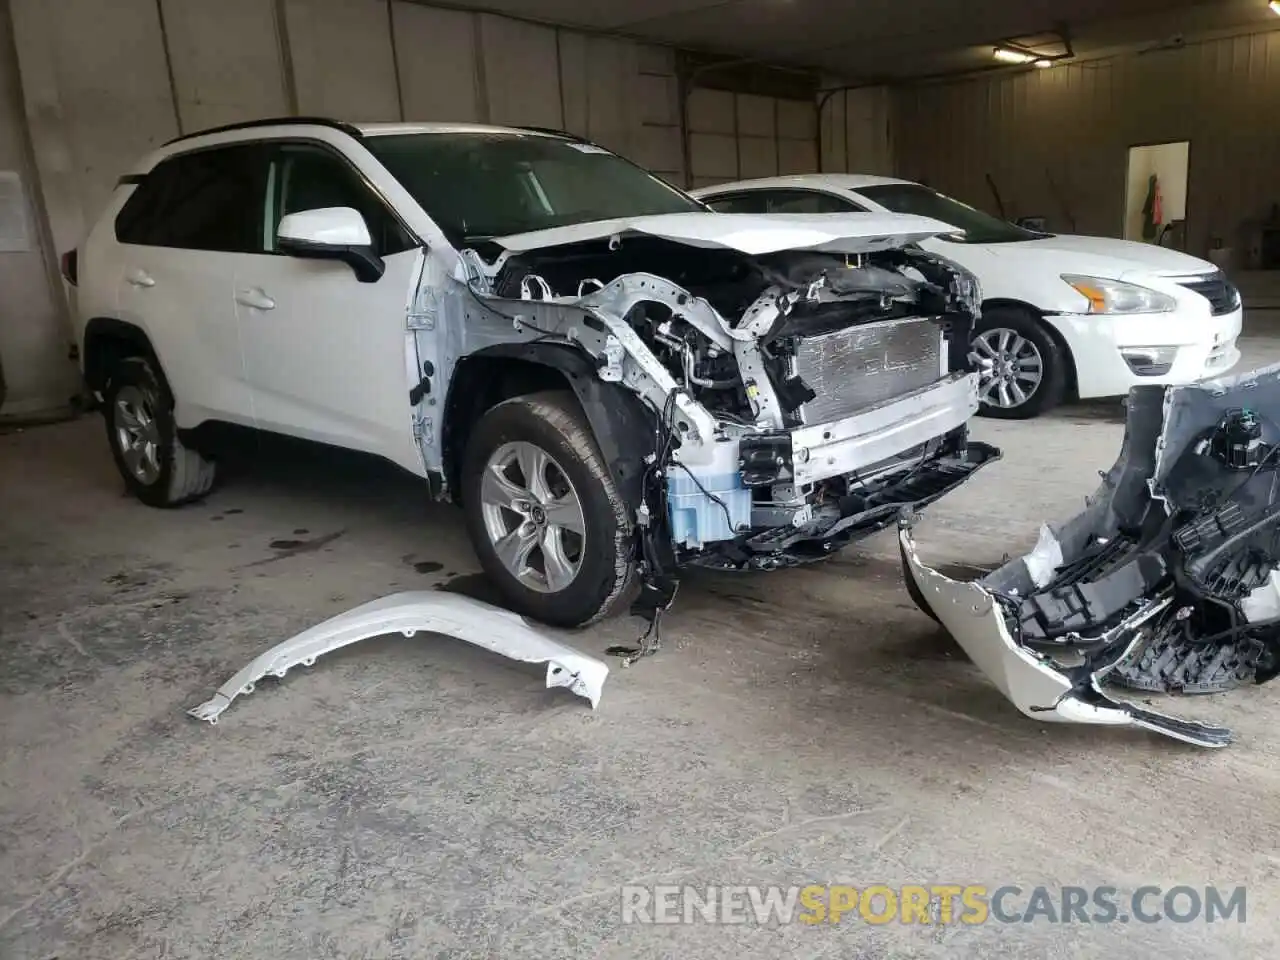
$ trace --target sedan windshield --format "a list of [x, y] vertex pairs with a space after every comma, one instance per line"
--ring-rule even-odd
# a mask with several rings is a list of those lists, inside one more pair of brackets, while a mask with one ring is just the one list
[[975, 243], [1003, 243], [1042, 239], [1049, 235], [1023, 228], [985, 213], [920, 184], [901, 183], [861, 187], [855, 192], [894, 213], [914, 214], [929, 217], [955, 226], [962, 234], [942, 237], [956, 242]]
[[700, 203], [620, 157], [592, 144], [544, 135], [498, 132], [444, 132], [369, 136], [364, 143], [410, 193], [455, 245], [473, 243], [496, 237], [606, 219], [706, 210]]

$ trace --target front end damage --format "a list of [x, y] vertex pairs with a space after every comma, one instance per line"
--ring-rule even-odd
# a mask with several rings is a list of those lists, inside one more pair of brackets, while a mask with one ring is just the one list
[[629, 432], [616, 459], [640, 464], [632, 501], [637, 562], [655, 608], [671, 600], [679, 567], [694, 564], [729, 570], [770, 569], [811, 562], [892, 523], [901, 510], [930, 504], [1000, 455], [997, 449], [967, 440], [967, 423], [978, 408], [977, 381], [967, 351], [982, 296], [974, 277], [954, 263], [915, 248], [910, 241], [946, 230], [945, 225], [914, 217], [747, 217], [692, 213], [500, 239], [463, 251], [456, 280], [468, 299], [457, 358], [516, 343], [564, 345], [582, 353], [605, 386], [638, 399], [645, 413], [643, 429]]
[[1151, 712], [1102, 692], [1102, 683], [1144, 691], [1183, 693], [1219, 692], [1243, 683], [1263, 683], [1280, 673], [1280, 428], [1273, 416], [1280, 410], [1280, 366], [1238, 377], [1182, 387], [1142, 387], [1130, 392], [1125, 441], [1119, 458], [1084, 511], [1060, 528], [1045, 527], [1034, 550], [973, 582], [958, 582], [927, 566], [918, 555], [908, 520], [900, 525], [901, 548], [908, 586], [918, 605], [947, 629], [976, 664], [1023, 714], [1042, 720], [1142, 727], [1201, 746], [1222, 747], [1232, 740], [1229, 730]]

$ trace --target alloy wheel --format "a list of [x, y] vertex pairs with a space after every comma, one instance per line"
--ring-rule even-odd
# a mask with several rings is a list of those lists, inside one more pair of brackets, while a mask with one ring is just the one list
[[157, 481], [160, 475], [160, 431], [154, 414], [155, 405], [151, 396], [136, 386], [123, 386], [116, 394], [112, 414], [112, 423], [120, 453], [127, 469], [140, 483], [149, 486]]
[[979, 368], [979, 399], [990, 406], [1005, 409], [1014, 409], [1027, 403], [1039, 389], [1044, 379], [1044, 361], [1039, 349], [1034, 342], [1010, 328], [994, 328], [978, 334], [972, 342], [973, 356]]
[[508, 572], [524, 586], [541, 593], [558, 593], [572, 584], [582, 567], [585, 542], [585, 521], [581, 500], [566, 472], [556, 460], [543, 449], [528, 441], [512, 441], [499, 446], [488, 458], [481, 480], [479, 495], [484, 528], [498, 558]]

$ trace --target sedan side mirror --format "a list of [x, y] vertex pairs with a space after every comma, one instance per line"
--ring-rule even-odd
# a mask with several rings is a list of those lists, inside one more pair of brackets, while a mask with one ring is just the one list
[[371, 283], [378, 281], [385, 271], [385, 263], [374, 250], [368, 227], [363, 217], [357, 210], [347, 207], [332, 207], [303, 211], [287, 215], [281, 220], [277, 232], [278, 249], [290, 256], [313, 259], [330, 259], [342, 261], [351, 266], [360, 282]]

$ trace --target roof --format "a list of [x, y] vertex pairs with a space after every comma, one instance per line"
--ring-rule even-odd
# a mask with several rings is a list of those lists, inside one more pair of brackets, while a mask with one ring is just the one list
[[835, 193], [840, 193], [872, 186], [910, 183], [911, 181], [885, 177], [842, 173], [823, 173], [754, 179], [718, 184], [693, 191], [694, 196], [711, 195], [750, 189], [775, 189], [784, 188], [818, 190]]

